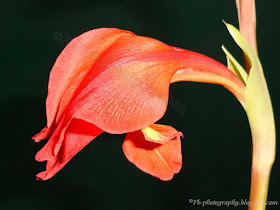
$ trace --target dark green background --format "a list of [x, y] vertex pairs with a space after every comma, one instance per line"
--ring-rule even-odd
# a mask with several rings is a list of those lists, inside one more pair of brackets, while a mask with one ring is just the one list
[[[91, 29], [101, 27], [114, 27], [130, 30], [139, 35], [151, 36], [168, 44], [203, 53], [225, 64], [225, 58], [220, 47], [222, 43], [242, 61], [240, 50], [236, 47], [221, 20], [223, 19], [237, 26], [237, 19], [234, 1], [217, 0], [209, 1], [174, 0], [176, 1], [159, 0], [124, 1], [88, 0], [70, 1], [0, 0], [1, 56], [0, 88], [1, 92], [0, 115], [1, 122], [0, 159], [0, 209], [7, 210], [47, 210], [76, 209], [83, 210], [100, 209], [147, 210], [200, 209], [202, 206], [194, 206], [189, 203], [189, 199], [235, 200], [248, 199], [250, 179], [250, 131], [245, 113], [235, 98], [225, 88], [215, 85], [185, 82], [172, 85], [170, 89], [170, 97], [186, 105], [188, 110], [183, 114], [170, 107], [160, 122], [171, 125], [184, 133], [185, 137], [182, 141], [183, 159], [183, 169], [172, 181], [164, 182], [142, 172], [127, 161], [123, 154], [121, 146], [124, 135], [115, 135], [103, 134], [85, 148], [60, 172], [50, 180], [37, 182], [34, 175], [44, 169], [44, 164], [35, 162], [34, 155], [46, 142], [34, 143], [30, 138], [45, 125], [45, 99], [47, 92], [48, 74], [56, 58], [69, 39]], [[272, 3], [258, 0], [257, 5], [259, 54], [263, 64], [275, 111], [276, 125], [279, 125], [280, 106], [279, 101], [279, 8], [280, 4], [277, 0]], [[279, 155], [272, 171], [268, 200], [280, 200], [280, 178]], [[266, 209], [280, 209], [280, 203], [277, 207], [269, 206]], [[206, 206], [202, 209], [216, 209], [217, 207]], [[234, 209], [247, 209], [244, 205]], [[63, 39], [57, 37], [57, 34], [62, 34]], [[219, 209], [227, 209], [223, 206]]]

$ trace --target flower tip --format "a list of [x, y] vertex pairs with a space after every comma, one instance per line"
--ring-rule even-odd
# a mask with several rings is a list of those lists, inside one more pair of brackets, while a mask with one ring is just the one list
[[45, 139], [49, 138], [50, 134], [50, 130], [46, 125], [40, 132], [33, 136], [32, 137], [31, 139], [35, 141], [36, 142], [38, 142]]
[[161, 180], [164, 181], [169, 181], [173, 179], [174, 175], [173, 173], [171, 176], [165, 177], [157, 177]]
[[48, 180], [54, 176], [55, 174], [47, 172], [48, 171], [43, 171], [37, 174], [36, 175], [36, 180], [39, 181], [44, 181]]
[[170, 140], [174, 140], [178, 137], [179, 137], [182, 138], [180, 137], [184, 138], [184, 134], [182, 132], [178, 131], [172, 136], [170, 136]]
[[42, 155], [39, 154], [39, 152], [35, 155], [35, 159], [37, 162], [41, 162], [46, 161], [46, 158], [43, 158]]
[[36, 142], [40, 141], [36, 138], [37, 134], [33, 136], [32, 135], [31, 139]]
[[176, 136], [177, 137], [179, 137], [184, 138], [184, 134], [183, 133], [179, 131]]
[[31, 137], [31, 139], [35, 141], [35, 142], [39, 142], [41, 140], [40, 135], [40, 133], [37, 133], [37, 134]]
[[44, 177], [42, 173], [44, 172], [41, 172], [37, 174], [36, 174], [35, 178], [36, 176], [36, 181], [41, 181], [42, 179], [42, 181], [46, 179], [44, 179], [45, 175]]
[[37, 134], [31, 137], [31, 138], [33, 141], [37, 143], [43, 140], [41, 137], [41, 134], [39, 137], [39, 134]]
[[44, 176], [40, 173], [39, 172], [36, 176], [36, 181], [43, 181], [47, 180], [46, 176]]

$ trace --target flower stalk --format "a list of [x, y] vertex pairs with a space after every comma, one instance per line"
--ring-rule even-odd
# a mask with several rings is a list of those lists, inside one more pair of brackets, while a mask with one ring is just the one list
[[128, 160], [141, 170], [165, 181], [172, 179], [173, 175], [178, 173], [182, 166], [181, 144], [180, 139], [183, 134], [170, 126], [153, 124], [163, 116], [167, 109], [169, 89], [170, 84], [181, 81], [204, 82], [222, 85], [234, 94], [246, 111], [251, 128], [252, 138], [252, 169], [251, 173], [250, 210], [265, 210], [270, 173], [275, 157], [275, 129], [273, 111], [269, 94], [261, 63], [257, 54], [256, 29], [256, 13], [254, 0], [236, 0], [240, 27], [240, 32], [230, 24], [225, 23], [232, 37], [243, 51], [245, 60], [246, 72], [242, 67], [226, 49], [222, 47], [227, 57], [228, 68], [216, 61], [206, 56], [190, 51], [170, 46], [152, 38], [139, 36], [131, 32], [113, 28], [104, 28], [91, 30], [73, 39], [65, 48], [57, 59], [50, 74], [48, 93], [46, 102], [47, 124], [40, 133], [32, 138], [37, 141], [50, 138], [45, 145], [36, 155], [36, 161], [47, 161], [46, 170], [41, 172], [36, 176], [38, 180], [46, 180], [51, 178], [59, 171], [83, 148], [103, 132], [114, 134], [127, 134], [123, 144], [123, 151]]
[[255, 0], [236, 0], [236, 4], [238, 13], [239, 27], [240, 31], [250, 44], [257, 55], [257, 49], [256, 30], [256, 17]]
[[[239, 29], [242, 35], [244, 36], [251, 46], [256, 54], [258, 54], [257, 46], [256, 33], [256, 17], [255, 0], [236, 0], [236, 4], [238, 15], [239, 25]], [[250, 70], [250, 65], [247, 59], [246, 60], [246, 55], [244, 55], [245, 67], [245, 68], [248, 74]]]
[[273, 111], [270, 97], [262, 67], [257, 54], [258, 54], [256, 36], [256, 17], [255, 0], [236, 0], [237, 12], [238, 10], [239, 28], [241, 33], [245, 39], [244, 40], [236, 34], [233, 37], [237, 43], [243, 50], [246, 70], [248, 74], [248, 81], [247, 81], [245, 98], [246, 110], [251, 128], [252, 138], [252, 161], [251, 178], [250, 201], [249, 210], [262, 210], [266, 209], [266, 205], [269, 183], [270, 173], [275, 157], [275, 144], [276, 138]]

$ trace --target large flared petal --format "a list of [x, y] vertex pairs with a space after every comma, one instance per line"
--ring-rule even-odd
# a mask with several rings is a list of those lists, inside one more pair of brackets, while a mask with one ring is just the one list
[[[145, 137], [141, 131], [135, 131], [127, 134], [123, 144], [123, 150], [126, 157], [131, 162], [137, 167], [143, 171], [161, 179], [166, 181], [172, 179], [174, 174], [178, 173], [182, 167], [182, 163], [181, 146], [180, 137], [178, 136], [174, 139], [169, 141], [164, 144], [160, 144], [154, 143], [145, 139]], [[174, 128], [173, 130], [173, 134], [179, 133]], [[161, 134], [164, 135], [165, 131]]]
[[[102, 130], [95, 126], [82, 120], [78, 119], [73, 119], [70, 124], [67, 128], [64, 135], [63, 141], [59, 143], [61, 145], [57, 145], [57, 138], [60, 136], [52, 136], [46, 144], [36, 155], [35, 159], [38, 161], [47, 161], [46, 167], [46, 171], [41, 172], [35, 176], [39, 180], [46, 180], [51, 178], [65, 166], [75, 155], [95, 138], [103, 132]], [[58, 148], [58, 152], [57, 150], [55, 155], [53, 152], [53, 148]]]
[[100, 28], [102, 29], [97, 29], [86, 32], [72, 40], [65, 48], [58, 57], [51, 71], [49, 81], [48, 94], [46, 102], [47, 122], [47, 126], [39, 133], [32, 138], [37, 141], [47, 138], [51, 135], [53, 129], [50, 129], [53, 123], [57, 123], [60, 119], [71, 100], [77, 88], [80, 84], [99, 56], [115, 42], [119, 37], [132, 35], [131, 32], [113, 28]]
[[[168, 102], [168, 94], [170, 82], [185, 81], [193, 81], [214, 83], [223, 85], [227, 88], [242, 102], [244, 97], [245, 87], [241, 80], [222, 64], [210, 58], [200, 54], [186, 50], [169, 46], [161, 42], [151, 38], [138, 36], [127, 32], [123, 32], [116, 37], [115, 32], [110, 35], [106, 28], [106, 39], [110, 40], [110, 47], [103, 43], [104, 36], [96, 38], [93, 34], [99, 34], [95, 30], [83, 34], [70, 43], [66, 50], [72, 53], [63, 53], [59, 57], [58, 61], [60, 68], [54, 68], [51, 74], [49, 86], [49, 93], [47, 101], [48, 115], [48, 125], [51, 123], [50, 119], [54, 119], [55, 113], [59, 115], [55, 118], [61, 120], [65, 113], [66, 115], [64, 121], [69, 121], [73, 118], [83, 119], [110, 133], [124, 133], [142, 129], [152, 124], [161, 118], [164, 114], [166, 110]], [[97, 53], [90, 49], [100, 44], [102, 50]], [[80, 42], [83, 50], [80, 50], [79, 44]], [[36, 136], [37, 141], [42, 136]], [[90, 53], [85, 53], [88, 49]], [[114, 31], [118, 29], [110, 29]], [[107, 37], [115, 37], [111, 39]], [[92, 39], [97, 41], [89, 41]]]
[[130, 132], [144, 128], [152, 124], [161, 118], [164, 114], [166, 110], [168, 101], [168, 94], [170, 82], [175, 82], [180, 80], [207, 82], [221, 84], [228, 88], [241, 101], [243, 100], [245, 87], [241, 80], [226, 67], [218, 62], [212, 59], [200, 54], [185, 50], [178, 50], [163, 43], [150, 38], [137, 36], [120, 37], [109, 49], [99, 57], [79, 87], [73, 101], [67, 111], [69, 120], [72, 117], [83, 119], [99, 127], [103, 130], [110, 133], [125, 133]]

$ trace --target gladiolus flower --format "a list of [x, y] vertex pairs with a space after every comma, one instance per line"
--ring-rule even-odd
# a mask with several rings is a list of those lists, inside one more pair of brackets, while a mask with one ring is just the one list
[[222, 85], [232, 92], [244, 106], [245, 87], [243, 82], [225, 66], [210, 58], [194, 52], [170, 46], [149, 37], [138, 36], [128, 31], [111, 28], [101, 28], [84, 33], [71, 41], [65, 48], [57, 59], [50, 74], [47, 99], [46, 100], [47, 125], [41, 132], [32, 138], [36, 141], [49, 138], [48, 142], [36, 155], [36, 161], [47, 161], [46, 170], [36, 175], [37, 179], [44, 180], [50, 179], [59, 171], [84, 147], [103, 132], [114, 134], [128, 133], [123, 144], [123, 151], [128, 160], [145, 172], [164, 180], [169, 180], [181, 170], [182, 160], [180, 138], [183, 134], [170, 126], [154, 124], [164, 115], [167, 108], [169, 87], [171, 83], [182, 81], [189, 81], [213, 83]]

